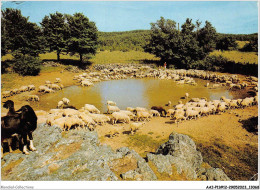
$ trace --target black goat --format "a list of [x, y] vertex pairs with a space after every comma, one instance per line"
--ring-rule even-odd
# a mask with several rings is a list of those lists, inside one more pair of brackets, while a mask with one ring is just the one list
[[4, 103], [3, 106], [5, 108], [9, 110], [7, 114], [7, 116], [11, 116], [16, 115], [18, 114], [15, 112], [14, 106], [14, 102], [11, 100], [7, 100], [6, 102], [2, 102]]
[[[33, 151], [37, 150], [36, 149], [33, 145], [33, 140], [32, 133], [37, 127], [37, 117], [34, 111], [29, 105], [25, 105], [20, 108], [17, 112], [21, 112], [19, 114], [11, 116], [5, 116], [1, 118], [1, 144], [4, 140], [5, 139], [9, 139], [15, 134], [21, 135], [21, 136], [23, 140], [23, 151], [25, 154], [29, 154], [28, 150], [27, 149], [27, 135], [29, 136], [30, 144], [29, 148]], [[3, 150], [2, 148], [2, 153], [1, 157], [3, 157]]]
[[[163, 107], [159, 106], [152, 106], [151, 109], [153, 110], [157, 110], [161, 115], [162, 117], [164, 115], [165, 117], [167, 113], [166, 111]], [[165, 114], [163, 114], [163, 113], [164, 113]]]

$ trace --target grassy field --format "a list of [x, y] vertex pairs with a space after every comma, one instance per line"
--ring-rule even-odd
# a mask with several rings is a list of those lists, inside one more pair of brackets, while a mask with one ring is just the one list
[[[159, 60], [159, 58], [156, 58], [154, 55], [147, 53], [139, 51], [130, 51], [126, 52], [118, 51], [111, 51], [113, 52], [107, 51], [100, 51], [94, 56], [90, 57], [89, 61], [93, 64], [97, 64], [116, 63], [139, 63], [145, 60], [149, 60], [154, 61]], [[55, 52], [51, 52], [51, 53], [40, 54], [40, 59], [43, 60], [57, 60], [57, 56]], [[60, 55], [60, 58], [66, 60], [79, 60], [79, 56], [77, 55], [69, 56], [71, 55]], [[4, 61], [8, 59], [12, 59], [12, 57], [9, 53], [8, 55], [2, 57], [2, 61]]]
[[245, 45], [249, 43], [249, 41], [236, 41], [238, 45], [238, 49], [242, 49]]
[[232, 51], [216, 51], [218, 50], [211, 52], [210, 55], [220, 56], [218, 55], [220, 55], [228, 59], [228, 60], [235, 61], [237, 64], [238, 62], [245, 63], [258, 64], [258, 56], [256, 52], [248, 52]]
[[[118, 63], [141, 63], [144, 61], [156, 61], [160, 59], [158, 57], [157, 59], [154, 55], [140, 51], [130, 51], [126, 52], [118, 51], [100, 51], [94, 56], [90, 57], [89, 61], [93, 64], [97, 64]], [[216, 56], [220, 55], [236, 62], [247, 63], [253, 63], [257, 64], [258, 62], [258, 56], [255, 52], [251, 52], [229, 51], [218, 51], [216, 50], [209, 54], [212, 55], [216, 55]], [[55, 52], [50, 53], [40, 54], [40, 59], [43, 60], [57, 60], [57, 56]], [[79, 56], [77, 55], [69, 56], [71, 55], [62, 55], [60, 56], [62, 60], [79, 60]], [[10, 54], [2, 57], [2, 61], [4, 61], [8, 59], [12, 59], [12, 56]]]

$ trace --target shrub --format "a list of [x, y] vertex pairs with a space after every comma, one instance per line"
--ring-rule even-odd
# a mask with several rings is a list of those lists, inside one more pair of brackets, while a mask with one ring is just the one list
[[29, 75], [35, 76], [39, 74], [40, 70], [40, 61], [38, 57], [33, 57], [33, 56], [17, 54], [17, 55], [13, 56], [15, 57], [14, 60], [13, 70], [17, 73], [24, 76]]

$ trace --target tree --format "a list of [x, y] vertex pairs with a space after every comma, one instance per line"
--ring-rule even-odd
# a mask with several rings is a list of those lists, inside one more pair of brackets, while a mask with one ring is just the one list
[[69, 29], [69, 34], [70, 38], [68, 40], [68, 51], [72, 53], [73, 54], [78, 53], [80, 56], [80, 61], [82, 64], [83, 60], [83, 55], [88, 54], [95, 54], [97, 49], [97, 41], [98, 35], [96, 26], [94, 22], [89, 21], [89, 19], [81, 13], [76, 13], [72, 16], [70, 15], [66, 15], [67, 20]]
[[198, 36], [199, 46], [202, 47], [204, 52], [207, 53], [211, 52], [212, 51], [216, 48], [216, 42], [217, 34], [216, 29], [212, 26], [210, 22], [206, 21], [204, 27], [198, 31]]
[[21, 11], [16, 9], [7, 8], [6, 10], [2, 10], [2, 17], [3, 31], [2, 31], [4, 43], [3, 41], [2, 46], [4, 46], [6, 53], [6, 50], [11, 50], [13, 54], [14, 53], [21, 53], [24, 55], [29, 54], [27, 55], [38, 56], [38, 54], [42, 52], [44, 45], [44, 39], [42, 38], [42, 34], [40, 28], [34, 23], [29, 22], [27, 17], [22, 16]]
[[252, 52], [258, 52], [258, 38], [257, 37], [253, 39], [242, 48], [241, 51]]
[[191, 19], [187, 19], [185, 23], [181, 27], [181, 31], [176, 30], [176, 22], [168, 19], [166, 21], [163, 17], [155, 23], [151, 23], [151, 37], [148, 44], [144, 47], [145, 51], [154, 54], [161, 59], [162, 62], [166, 61], [169, 63], [173, 63], [177, 66], [182, 67], [189, 67], [190, 64], [197, 60], [201, 59], [205, 56], [203, 50], [199, 45], [199, 43], [196, 39], [196, 33], [194, 32], [195, 26]]
[[60, 55], [61, 53], [66, 51], [67, 49], [68, 31], [68, 26], [65, 21], [65, 16], [62, 14], [58, 12], [54, 13], [56, 14], [50, 14], [49, 16], [45, 16], [40, 24], [41, 24], [43, 31], [44, 36], [46, 39], [48, 47], [50, 52], [55, 51], [56, 51], [57, 55], [57, 60], [60, 61]]
[[236, 49], [238, 45], [235, 41], [236, 40], [232, 37], [229, 37], [225, 36], [223, 37], [218, 39], [216, 45], [216, 49], [227, 50], [232, 49]]

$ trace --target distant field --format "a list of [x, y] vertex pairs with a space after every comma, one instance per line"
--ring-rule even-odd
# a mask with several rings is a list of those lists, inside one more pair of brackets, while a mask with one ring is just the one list
[[242, 49], [245, 45], [249, 43], [249, 41], [236, 41], [238, 45], [238, 49]]
[[209, 55], [214, 55], [218, 56], [220, 55], [228, 59], [228, 60], [235, 61], [237, 64], [238, 62], [245, 63], [258, 64], [258, 57], [257, 53], [253, 52], [248, 52], [232, 51], [214, 51]]
[[[139, 51], [130, 51], [126, 52], [118, 51], [111, 51], [113, 52], [107, 51], [101, 51], [96, 54], [96, 55], [92, 57], [88, 60], [94, 64], [99, 64], [118, 63], [139, 63], [143, 61], [144, 60], [150, 60], [152, 61], [159, 60], [159, 58], [156, 58], [154, 55], [147, 53]], [[57, 60], [57, 56], [55, 52], [51, 52], [53, 53], [40, 54], [40, 59], [42, 60], [46, 59], [47, 60]], [[74, 56], [66, 55], [60, 55], [60, 58], [63, 59], [79, 60], [79, 56], [75, 55]], [[12, 55], [7, 55], [2, 57], [2, 61], [4, 61], [8, 59], [12, 59]]]

